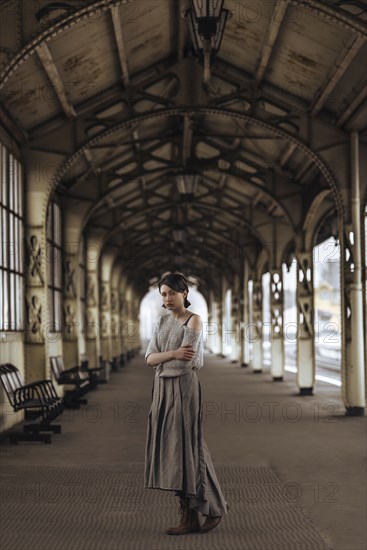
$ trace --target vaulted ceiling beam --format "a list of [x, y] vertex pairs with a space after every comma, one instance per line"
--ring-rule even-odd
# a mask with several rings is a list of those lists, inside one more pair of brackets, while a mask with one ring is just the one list
[[367, 97], [367, 85], [365, 85], [355, 98], [355, 99], [351, 101], [347, 100], [348, 107], [340, 116], [337, 121], [337, 126], [342, 127], [358, 108]]
[[316, 97], [311, 106], [310, 112], [314, 116], [320, 111], [327, 100], [359, 51], [366, 41], [365, 37], [357, 35], [350, 37], [346, 46], [339, 56], [334, 65], [334, 68], [331, 74], [327, 76]]
[[256, 81], [260, 83], [268, 67], [270, 58], [283, 20], [288, 6], [288, 1], [280, 1], [275, 3], [270, 23], [268, 27], [259, 63], [256, 72]]
[[129, 72], [128, 68], [127, 57], [125, 46], [123, 33], [121, 23], [121, 18], [120, 5], [118, 4], [111, 7], [111, 14], [114, 31], [115, 41], [116, 41], [122, 75], [122, 78], [125, 88], [127, 88], [130, 82]]
[[44, 69], [47, 74], [59, 100], [64, 112], [68, 118], [72, 118], [77, 116], [73, 106], [69, 100], [67, 96], [66, 91], [59, 72], [54, 62], [50, 51], [46, 43], [43, 43], [36, 48], [37, 54], [41, 62]]

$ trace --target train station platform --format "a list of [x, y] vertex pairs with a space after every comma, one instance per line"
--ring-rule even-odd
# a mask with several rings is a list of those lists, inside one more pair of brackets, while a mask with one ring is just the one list
[[260, 375], [207, 352], [204, 365], [198, 374], [203, 394], [203, 430], [223, 492], [231, 507], [216, 529], [206, 534], [193, 534], [176, 537], [166, 535], [164, 529], [179, 522], [178, 500], [171, 492], [143, 489], [144, 452], [147, 421], [151, 400], [153, 374], [140, 353], [117, 373], [111, 373], [109, 382], [88, 394], [88, 403], [79, 410], [66, 410], [59, 418], [63, 433], [52, 436], [52, 444], [30, 443], [9, 444], [5, 433], [1, 434], [1, 546], [10, 550], [162, 550], [169, 549], [216, 550], [366, 550], [366, 417], [345, 417], [338, 387], [322, 382], [318, 383], [313, 396], [298, 396], [294, 373], [287, 372], [283, 382], [273, 382], [266, 368]]

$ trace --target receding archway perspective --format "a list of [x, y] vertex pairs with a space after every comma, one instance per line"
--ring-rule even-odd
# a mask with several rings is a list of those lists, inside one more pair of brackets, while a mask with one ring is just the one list
[[367, 0], [38, 0], [0, 0], [0, 443], [1, 541], [11, 549], [100, 550], [185, 547], [266, 550], [366, 550], [366, 447], [367, 336]]

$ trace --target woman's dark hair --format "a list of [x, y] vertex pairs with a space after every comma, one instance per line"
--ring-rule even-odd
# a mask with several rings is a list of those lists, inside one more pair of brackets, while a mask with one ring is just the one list
[[[174, 290], [178, 292], [182, 292], [185, 290], [189, 291], [188, 282], [186, 277], [181, 273], [178, 272], [174, 273], [170, 273], [165, 275], [159, 280], [158, 284], [159, 292], [162, 285], [165, 284]], [[184, 307], [187, 308], [191, 305], [191, 302], [185, 297], [184, 303]], [[162, 307], [166, 307], [163, 303]]]

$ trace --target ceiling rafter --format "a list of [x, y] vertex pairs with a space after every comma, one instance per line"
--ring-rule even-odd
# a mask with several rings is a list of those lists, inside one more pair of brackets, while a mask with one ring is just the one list
[[311, 114], [314, 116], [320, 111], [327, 100], [359, 51], [366, 42], [366, 37], [360, 36], [359, 35], [350, 37], [347, 44], [339, 56], [335, 63], [332, 73], [328, 75], [320, 89], [318, 94], [311, 105], [310, 110]]
[[346, 102], [348, 106], [346, 109], [339, 117], [336, 124], [340, 127], [344, 125], [353, 114], [367, 97], [367, 85], [364, 86], [354, 99], [351, 102], [348, 97]]
[[67, 117], [72, 118], [76, 117], [77, 115], [71, 102], [68, 97], [58, 69], [54, 62], [50, 51], [46, 43], [43, 43], [35, 49], [44, 69], [47, 74], [61, 105], [64, 112]]
[[277, 38], [279, 33], [282, 22], [283, 22], [288, 4], [288, 0], [281, 0], [274, 3], [274, 7], [270, 23], [267, 30], [261, 55], [256, 72], [255, 80], [259, 83], [263, 78], [268, 67], [271, 55]]
[[127, 57], [124, 39], [121, 22], [121, 18], [120, 5], [116, 4], [117, 5], [111, 6], [110, 10], [113, 26], [115, 39], [122, 73], [122, 78], [125, 89], [129, 86], [130, 82]]
[[[138, 209], [130, 211], [128, 215], [125, 216], [121, 215], [121, 222], [116, 226], [110, 229], [109, 233], [106, 234], [105, 238], [105, 242], [112, 238], [115, 233], [119, 231], [122, 224], [126, 229], [127, 225], [126, 222], [130, 219], [138, 220], [142, 216], [146, 216], [147, 211], [142, 212], [141, 210]], [[260, 243], [262, 242], [262, 236], [253, 231], [253, 228], [250, 223], [241, 216], [231, 213], [229, 213], [228, 217], [233, 219], [233, 222], [228, 223], [229, 230], [234, 225], [242, 223], [249, 229], [249, 236], [251, 236]], [[151, 206], [147, 209], [149, 212], [153, 212], [162, 210], [166, 210], [170, 208], [175, 207], [177, 203], [166, 202], [164, 205], [157, 205]], [[218, 206], [212, 205], [200, 205], [200, 208], [209, 210], [215, 213], [221, 212], [221, 210]], [[199, 211], [198, 213], [203, 216], [203, 212]], [[192, 206], [196, 211], [195, 205]]]

